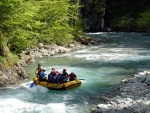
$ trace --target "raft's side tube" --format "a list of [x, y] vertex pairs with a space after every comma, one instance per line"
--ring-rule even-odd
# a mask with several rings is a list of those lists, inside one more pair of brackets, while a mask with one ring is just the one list
[[70, 81], [60, 84], [48, 83], [50, 82], [44, 81], [39, 81], [37, 77], [34, 77], [33, 80], [36, 85], [40, 85], [51, 89], [62, 90], [67, 90], [77, 87], [79, 87], [81, 84], [82, 83], [81, 80], [76, 80]]

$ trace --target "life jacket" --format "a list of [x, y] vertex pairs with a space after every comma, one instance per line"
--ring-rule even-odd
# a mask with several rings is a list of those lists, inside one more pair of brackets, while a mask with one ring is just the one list
[[69, 74], [67, 72], [63, 72], [62, 75], [63, 76], [67, 76]]
[[69, 80], [75, 80], [76, 78], [76, 74], [69, 74]]
[[37, 74], [39, 75], [42, 70], [40, 67], [37, 71], [38, 71]]
[[56, 73], [52, 74], [50, 73], [48, 76], [48, 82], [55, 82], [57, 78], [57, 77]]
[[36, 71], [35, 69], [35, 74], [38, 75], [40, 69], [42, 69], [41, 65], [40, 67], [37, 67]]
[[40, 71], [39, 74], [39, 80], [43, 80], [45, 77], [45, 75], [43, 71]]
[[48, 80], [49, 82], [53, 81], [53, 77], [50, 73], [48, 76]]

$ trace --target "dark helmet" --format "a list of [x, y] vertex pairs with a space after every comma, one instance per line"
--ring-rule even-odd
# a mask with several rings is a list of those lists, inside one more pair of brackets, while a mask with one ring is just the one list
[[71, 72], [71, 74], [74, 74], [74, 72]]
[[43, 69], [43, 67], [40, 67], [39, 70], [40, 73]]
[[41, 66], [40, 62], [38, 65], [39, 66]]
[[51, 73], [55, 73], [55, 70], [52, 70]]

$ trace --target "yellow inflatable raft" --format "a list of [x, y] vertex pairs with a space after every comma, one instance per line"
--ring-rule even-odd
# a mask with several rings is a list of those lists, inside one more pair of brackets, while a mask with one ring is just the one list
[[58, 84], [54, 83], [50, 83], [46, 81], [39, 81], [39, 80], [36, 76], [35, 78], [34, 76], [33, 81], [35, 85], [40, 85], [51, 89], [60, 90], [67, 90], [72, 89], [76, 87], [79, 87], [81, 84], [82, 83], [81, 80], [76, 79], [78, 80], [68, 81], [64, 83]]

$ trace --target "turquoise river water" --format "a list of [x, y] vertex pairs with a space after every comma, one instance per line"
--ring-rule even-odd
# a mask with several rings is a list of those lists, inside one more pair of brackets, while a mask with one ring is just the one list
[[[39, 59], [37, 59], [37, 62], [29, 65], [25, 68], [32, 77], [28, 79], [24, 81], [18, 86], [16, 87], [0, 88], [0, 113], [90, 113], [89, 109], [95, 105], [99, 101], [94, 101], [88, 97], [98, 96], [102, 91], [110, 90], [119, 84], [121, 80], [132, 77], [139, 72], [150, 68], [150, 34], [138, 33], [116, 33], [112, 32], [106, 33], [99, 33], [88, 33], [88, 35], [96, 37], [101, 37], [106, 38], [111, 40], [110, 43], [103, 44], [94, 46], [90, 46], [83, 49], [64, 54], [61, 54], [50, 57]], [[40, 86], [35, 86], [32, 88], [28, 88], [32, 82], [32, 78], [34, 76], [35, 69], [38, 63], [41, 63], [43, 67], [47, 68], [46, 74], [48, 74], [53, 66], [54, 67], [61, 72], [63, 68], [66, 68], [68, 73], [72, 72], [72, 71], [76, 73], [79, 79], [86, 79], [82, 80], [82, 84], [80, 87], [69, 90], [64, 91], [60, 91], [50, 90], [44, 87]]]

